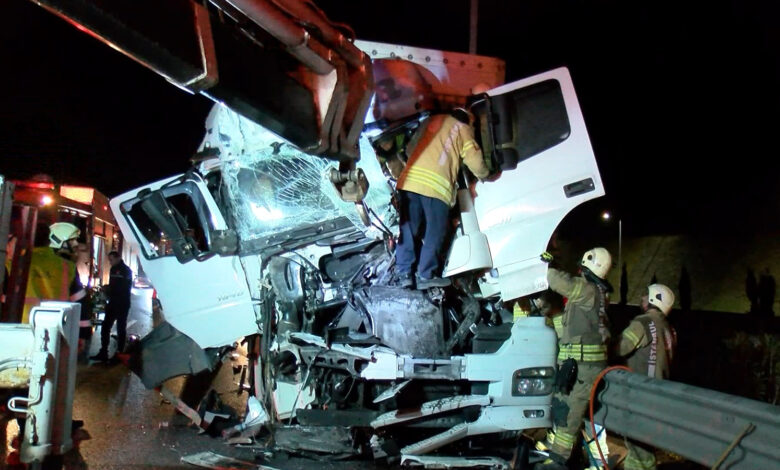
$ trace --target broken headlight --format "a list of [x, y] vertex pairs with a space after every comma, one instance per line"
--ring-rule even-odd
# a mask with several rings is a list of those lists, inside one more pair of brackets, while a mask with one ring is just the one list
[[516, 370], [513, 376], [512, 387], [512, 396], [538, 396], [552, 394], [555, 370], [551, 367], [535, 367]]

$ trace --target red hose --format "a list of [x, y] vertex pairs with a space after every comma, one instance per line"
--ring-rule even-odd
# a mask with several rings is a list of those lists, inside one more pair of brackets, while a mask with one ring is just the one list
[[589, 404], [589, 415], [592, 437], [596, 443], [600, 458], [603, 463], [605, 470], [610, 470], [607, 461], [604, 456], [600, 446], [595, 428], [593, 405], [597, 388], [600, 382], [606, 374], [614, 370], [625, 370], [630, 372], [634, 372], [631, 369], [625, 366], [611, 366], [600, 372], [594, 382], [590, 393]]

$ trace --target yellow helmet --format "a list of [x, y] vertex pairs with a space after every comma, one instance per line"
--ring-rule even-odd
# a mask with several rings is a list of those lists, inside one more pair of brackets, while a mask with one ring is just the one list
[[675, 296], [672, 290], [668, 287], [662, 284], [652, 284], [648, 286], [648, 302], [660, 310], [667, 316], [672, 308], [675, 301]]
[[605, 279], [611, 267], [612, 259], [610, 253], [604, 248], [600, 247], [596, 247], [584, 253], [581, 263], [581, 266], [588, 269], [596, 276], [601, 279]]
[[58, 250], [67, 247], [66, 241], [78, 238], [80, 231], [76, 226], [70, 223], [62, 222], [52, 224], [49, 228], [49, 235], [50, 247]]

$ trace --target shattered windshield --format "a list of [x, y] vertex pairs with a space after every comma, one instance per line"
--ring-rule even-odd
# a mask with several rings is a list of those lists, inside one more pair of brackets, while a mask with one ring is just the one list
[[[367, 232], [376, 230], [362, 224], [353, 204], [342, 201], [329, 181], [328, 172], [337, 164], [323, 158], [305, 154], [268, 131], [221, 105], [215, 105], [207, 120], [207, 133], [200, 149], [219, 148], [223, 188], [238, 235], [242, 240], [251, 240], [265, 237], [305, 225], [346, 216], [359, 228]], [[364, 170], [370, 186], [364, 202], [386, 224], [391, 215], [390, 200], [391, 191], [367, 139], [361, 139], [361, 159], [358, 166]]]

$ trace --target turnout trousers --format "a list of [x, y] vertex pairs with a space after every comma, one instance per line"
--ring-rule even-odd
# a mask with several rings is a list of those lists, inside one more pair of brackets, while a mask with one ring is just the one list
[[[570, 459], [574, 446], [579, 442], [580, 434], [583, 424], [583, 420], [587, 414], [589, 398], [592, 386], [599, 373], [606, 367], [606, 362], [590, 362], [578, 361], [577, 376], [571, 392], [567, 394], [556, 392], [553, 397], [552, 412], [554, 438], [549, 450], [566, 460]], [[590, 437], [590, 429], [587, 433]]]

